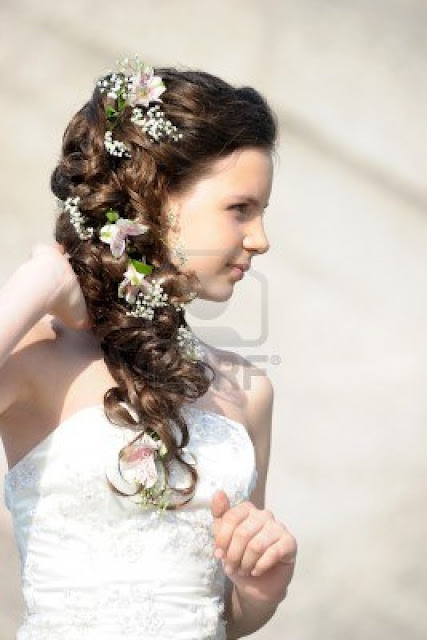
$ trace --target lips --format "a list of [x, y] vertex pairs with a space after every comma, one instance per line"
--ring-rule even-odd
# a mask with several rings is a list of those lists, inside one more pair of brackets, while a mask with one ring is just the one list
[[233, 264], [229, 266], [240, 268], [239, 269], [243, 272], [247, 272], [245, 271], [249, 270], [250, 266], [249, 264]]
[[239, 280], [243, 278], [245, 274], [244, 270], [241, 266], [237, 265], [230, 265], [230, 267], [229, 267], [234, 278], [236, 278]]

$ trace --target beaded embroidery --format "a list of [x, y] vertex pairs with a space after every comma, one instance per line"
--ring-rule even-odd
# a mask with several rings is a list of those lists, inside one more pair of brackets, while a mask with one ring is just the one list
[[[224, 601], [225, 577], [221, 562], [214, 557], [213, 518], [209, 506], [214, 490], [224, 488], [232, 506], [248, 498], [256, 478], [254, 450], [248, 434], [242, 425], [222, 416], [189, 406], [184, 409], [190, 436], [188, 445], [197, 457], [200, 479], [193, 501], [178, 511], [143, 511], [124, 497], [113, 495], [106, 486], [103, 474], [106, 459], [126, 440], [134, 436], [134, 430], [115, 426], [106, 420], [102, 407], [92, 407], [75, 415], [31, 452], [6, 475], [5, 486], [8, 506], [12, 513], [22, 565], [22, 588], [27, 611], [17, 640], [45, 640], [52, 638], [91, 640], [97, 637], [110, 639], [126, 634], [126, 640], [139, 640], [143, 637], [164, 640], [193, 637], [199, 640], [225, 640]], [[47, 555], [41, 550], [50, 549]]]

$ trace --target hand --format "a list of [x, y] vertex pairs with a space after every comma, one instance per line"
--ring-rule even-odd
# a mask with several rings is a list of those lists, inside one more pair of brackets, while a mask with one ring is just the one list
[[[214, 517], [214, 531], [216, 548], [220, 550], [225, 572], [228, 566], [232, 570], [228, 575], [241, 594], [253, 599], [278, 603], [286, 596], [287, 588], [293, 576], [297, 547], [295, 539], [280, 522], [276, 521], [272, 513], [266, 510], [259, 510], [250, 501], [244, 501], [232, 508], [225, 492], [221, 490], [214, 493], [211, 505], [211, 510]], [[214, 555], [219, 556], [218, 550]]]
[[56, 317], [71, 329], [87, 329], [91, 327], [87, 311], [86, 303], [77, 278], [69, 262], [63, 246], [56, 242], [52, 245], [44, 244], [36, 244], [32, 250], [32, 260], [43, 261], [43, 275], [51, 280], [53, 289], [48, 302], [48, 308], [46, 312]]

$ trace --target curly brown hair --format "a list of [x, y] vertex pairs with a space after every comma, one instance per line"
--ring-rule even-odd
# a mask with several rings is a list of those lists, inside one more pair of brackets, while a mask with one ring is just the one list
[[[262, 96], [250, 86], [237, 88], [208, 73], [156, 67], [155, 73], [163, 79], [166, 89], [162, 97], [162, 110], [184, 135], [177, 143], [165, 137], [156, 143], [138, 126], [131, 121], [131, 108], [126, 106], [114, 131], [131, 153], [131, 158], [114, 158], [105, 151], [104, 136], [108, 128], [106, 106], [115, 102], [96, 87], [90, 100], [73, 116], [64, 133], [61, 157], [51, 176], [51, 189], [60, 201], [78, 196], [80, 210], [91, 227], [98, 228], [106, 224], [106, 212], [111, 208], [120, 212], [120, 216], [149, 226], [148, 233], [132, 237], [126, 253], [114, 259], [108, 246], [94, 236], [88, 241], [81, 241], [65, 210], [60, 213], [56, 222], [55, 237], [69, 255], [69, 261], [78, 278], [87, 306], [91, 329], [100, 342], [106, 364], [117, 385], [107, 391], [104, 397], [104, 412], [112, 422], [121, 426], [148, 425], [168, 447], [165, 462], [167, 477], [170, 461], [174, 459], [187, 468], [192, 478], [191, 487], [175, 491], [191, 500], [198, 478], [197, 469], [182, 459], [179, 449], [189, 442], [188, 426], [180, 410], [186, 401], [191, 403], [206, 393], [215, 377], [214, 368], [200, 360], [192, 361], [184, 358], [177, 345], [178, 326], [186, 326], [184, 309], [172, 304], [156, 309], [153, 320], [126, 315], [127, 303], [117, 295], [118, 286], [127, 267], [127, 255], [142, 256], [154, 267], [155, 280], [160, 281], [171, 302], [188, 303], [200, 289], [196, 273], [182, 273], [170, 260], [164, 237], [166, 200], [168, 195], [186, 189], [208, 172], [212, 162], [242, 148], [274, 149], [277, 132], [276, 118]], [[171, 419], [181, 431], [181, 442], [177, 443], [169, 423]], [[136, 421], [121, 403], [128, 403], [139, 417]], [[171, 503], [168, 508], [178, 508]]]

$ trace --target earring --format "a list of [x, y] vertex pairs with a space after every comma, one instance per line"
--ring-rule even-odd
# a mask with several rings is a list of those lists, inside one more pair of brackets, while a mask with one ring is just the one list
[[177, 259], [179, 264], [179, 266], [183, 266], [186, 264], [187, 260], [187, 256], [186, 256], [184, 247], [182, 243], [183, 242], [178, 241], [172, 246], [171, 251], [171, 257], [173, 257]]
[[177, 217], [175, 213], [172, 209], [169, 209], [166, 213], [166, 217], [168, 225], [171, 229], [176, 229], [177, 227]]
[[[184, 246], [181, 240], [178, 239], [177, 241], [173, 241], [170, 245], [170, 259], [175, 258], [178, 262], [179, 266], [183, 266], [187, 263], [187, 258]], [[174, 235], [177, 235], [179, 232], [179, 227], [178, 220], [176, 214], [172, 209], [168, 209], [166, 215], [167, 225]]]

